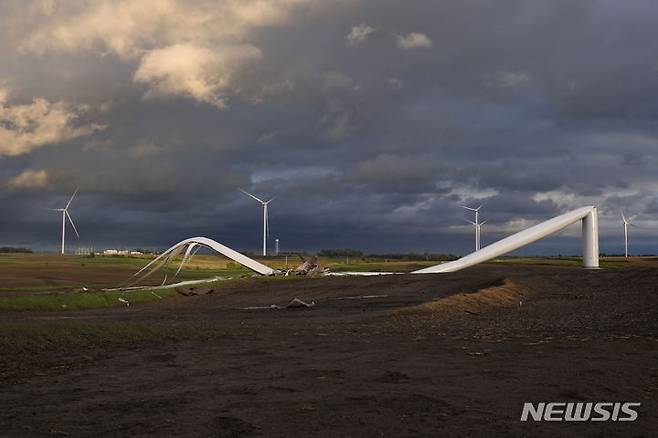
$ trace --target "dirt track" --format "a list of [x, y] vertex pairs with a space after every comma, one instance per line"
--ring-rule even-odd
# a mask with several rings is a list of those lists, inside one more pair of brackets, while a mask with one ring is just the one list
[[[30, 371], [7, 378], [1, 389], [0, 433], [9, 436], [387, 436], [584, 436], [654, 436], [658, 426], [658, 269], [588, 270], [550, 267], [484, 266], [452, 274], [358, 278], [333, 278], [280, 281], [247, 280], [225, 284], [207, 296], [183, 297], [126, 309], [40, 314], [3, 314], [0, 320], [46, 322], [63, 317], [91, 319], [109, 323], [143, 322], [172, 328], [191, 327], [225, 333], [205, 339], [139, 343], [130, 346], [68, 352], [70, 359], [84, 357], [77, 366]], [[643, 403], [636, 423], [523, 423], [519, 421], [523, 401], [635, 401]], [[310, 309], [242, 310], [247, 307], [285, 304], [294, 297], [317, 304]], [[363, 299], [339, 299], [363, 295], [378, 295]]]

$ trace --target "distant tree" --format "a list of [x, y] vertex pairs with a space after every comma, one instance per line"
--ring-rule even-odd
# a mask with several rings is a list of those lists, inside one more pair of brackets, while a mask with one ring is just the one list
[[319, 256], [330, 257], [363, 257], [363, 252], [361, 251], [350, 249], [321, 249], [318, 254]]
[[33, 253], [33, 252], [30, 248], [20, 247], [0, 247], [0, 253]]
[[452, 254], [434, 253], [386, 253], [384, 254], [369, 254], [368, 257], [371, 258], [375, 258], [395, 260], [403, 260], [416, 261], [420, 260], [431, 261], [447, 261], [456, 260], [458, 257]]

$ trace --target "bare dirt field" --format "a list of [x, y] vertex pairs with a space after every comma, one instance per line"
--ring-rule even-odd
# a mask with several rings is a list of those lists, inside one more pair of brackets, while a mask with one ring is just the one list
[[[128, 307], [62, 312], [0, 312], [0, 403], [0, 436], [327, 436], [655, 436], [658, 429], [658, 269], [645, 267], [593, 270], [552, 266], [487, 265], [450, 274], [302, 279], [245, 279], [195, 288], [196, 296], [181, 296]], [[520, 422], [521, 408], [525, 401], [629, 401], [642, 403], [637, 422]], [[312, 308], [268, 309], [270, 305], [284, 306], [293, 298], [316, 303]]]

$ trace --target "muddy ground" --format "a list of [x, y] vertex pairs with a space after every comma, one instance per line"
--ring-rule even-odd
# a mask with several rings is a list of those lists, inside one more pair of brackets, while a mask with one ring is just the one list
[[[63, 321], [91, 321], [111, 328], [136, 323], [178, 331], [198, 331], [204, 335], [171, 340], [156, 339], [118, 345], [44, 346], [42, 366], [23, 365], [18, 354], [14, 364], [6, 357], [0, 373], [0, 436], [326, 436], [657, 436], [658, 420], [658, 270], [640, 268], [592, 271], [570, 268], [519, 266], [483, 266], [451, 274], [281, 280], [243, 280], [215, 286], [210, 294], [169, 299], [139, 306], [78, 312], [0, 314], [0, 323], [58, 324]], [[565, 423], [520, 423], [523, 401], [641, 401], [637, 422]], [[294, 297], [316, 305], [300, 309], [252, 309], [274, 304], [283, 306]]]

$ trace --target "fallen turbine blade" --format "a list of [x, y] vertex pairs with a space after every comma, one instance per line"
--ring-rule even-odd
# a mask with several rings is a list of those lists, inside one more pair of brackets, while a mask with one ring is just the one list
[[190, 243], [185, 252], [185, 253], [177, 270], [173, 277], [174, 278], [176, 278], [187, 261], [190, 259], [191, 255], [195, 248], [198, 244], [196, 243]]
[[137, 276], [141, 273], [146, 270], [151, 266], [155, 264], [161, 259], [166, 256], [169, 252], [173, 250], [173, 248], [172, 248], [167, 251], [161, 254], [156, 257], [146, 265], [133, 275], [133, 276]]

